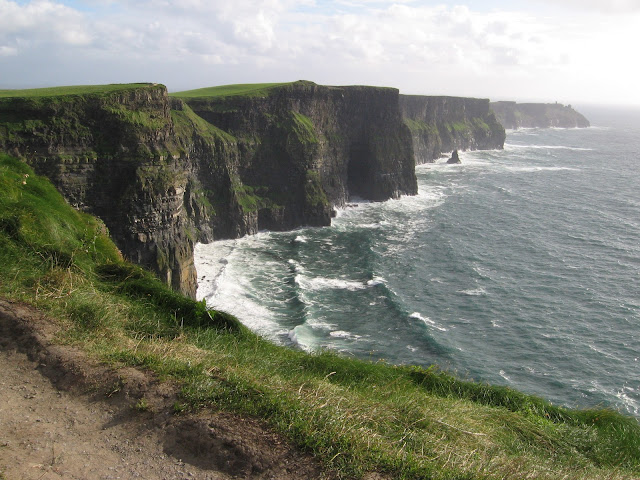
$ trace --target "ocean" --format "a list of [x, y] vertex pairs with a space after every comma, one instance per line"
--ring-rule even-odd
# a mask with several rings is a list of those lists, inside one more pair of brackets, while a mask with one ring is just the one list
[[640, 111], [579, 107], [594, 126], [586, 129], [527, 129], [508, 131], [504, 150], [461, 152], [462, 165], [448, 165], [443, 161], [417, 166], [419, 195], [374, 204], [356, 200], [339, 211], [331, 227], [300, 229], [286, 233], [262, 232], [251, 237], [196, 245], [199, 299], [205, 298], [209, 306], [235, 314], [248, 327], [277, 343], [307, 350], [332, 349], [354, 357], [397, 364], [438, 365], [462, 378], [509, 386], [573, 408], [608, 407], [640, 417]]

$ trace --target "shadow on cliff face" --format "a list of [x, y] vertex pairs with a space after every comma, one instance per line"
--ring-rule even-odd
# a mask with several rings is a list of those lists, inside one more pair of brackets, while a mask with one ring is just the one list
[[359, 197], [367, 199], [375, 199], [376, 195], [373, 189], [372, 175], [370, 165], [367, 160], [371, 154], [365, 143], [357, 143], [351, 147], [347, 171], [347, 189], [351, 197]]

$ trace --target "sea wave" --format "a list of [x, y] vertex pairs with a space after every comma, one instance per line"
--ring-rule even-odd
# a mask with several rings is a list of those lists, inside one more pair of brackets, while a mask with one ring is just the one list
[[361, 290], [367, 287], [365, 283], [357, 281], [344, 279], [323, 277], [310, 277], [299, 273], [295, 278], [296, 283], [303, 289], [314, 291], [330, 289], [342, 289], [352, 291]]
[[593, 148], [579, 147], [568, 146], [558, 145], [540, 145], [528, 144], [524, 145], [520, 144], [513, 144], [505, 143], [503, 148], [507, 151], [511, 150], [526, 149], [531, 149], [536, 150], [540, 149], [547, 150], [559, 150], [582, 151], [593, 151]]
[[503, 168], [507, 171], [519, 173], [545, 172], [566, 171], [579, 171], [579, 168], [570, 167], [566, 167], [552, 166], [548, 167], [538, 166], [506, 166]]
[[488, 294], [486, 290], [484, 288], [480, 287], [481, 288], [462, 290], [458, 290], [457, 293], [468, 296], [485, 296]]
[[441, 326], [428, 317], [423, 317], [419, 312], [415, 312], [408, 316], [410, 318], [419, 320], [429, 327], [434, 328], [440, 331], [446, 332], [448, 329]]

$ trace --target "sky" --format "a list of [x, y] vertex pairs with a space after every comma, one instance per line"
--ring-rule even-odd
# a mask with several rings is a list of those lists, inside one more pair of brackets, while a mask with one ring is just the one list
[[597, 104], [640, 105], [640, 62], [637, 50], [640, 46], [640, 0], [460, 0], [456, 2], [416, 0], [159, 0], [0, 0], [0, 88], [25, 88], [65, 85], [148, 82], [163, 83], [172, 91], [236, 83], [284, 82], [304, 79], [327, 85], [375, 85], [395, 87], [405, 94], [468, 96], [502, 100], [558, 102], [566, 104]]

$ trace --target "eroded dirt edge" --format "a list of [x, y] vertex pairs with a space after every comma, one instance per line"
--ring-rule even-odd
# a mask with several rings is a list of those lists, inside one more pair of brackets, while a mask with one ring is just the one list
[[151, 373], [132, 368], [112, 369], [90, 360], [82, 350], [54, 343], [57, 323], [29, 305], [0, 298], [0, 459], [0, 478], [44, 479], [49, 478], [191, 478], [214, 479], [243, 478], [250, 479], [309, 479], [332, 478], [314, 458], [297, 450], [260, 421], [223, 412], [204, 411], [194, 415], [174, 415], [172, 409], [178, 393], [177, 385], [159, 381]]

